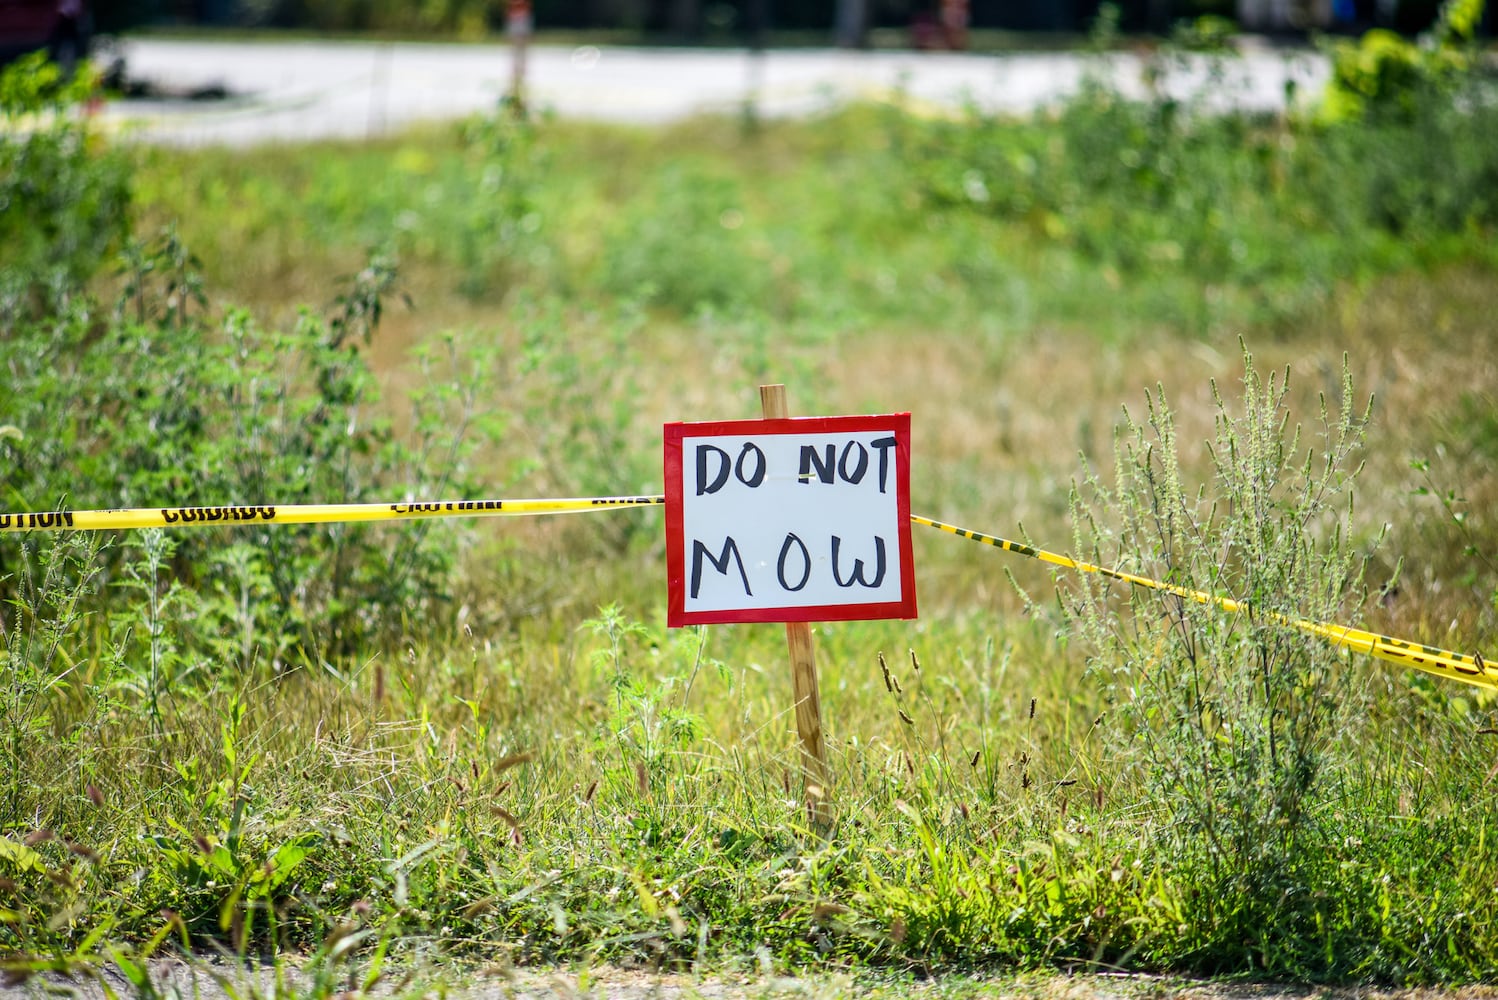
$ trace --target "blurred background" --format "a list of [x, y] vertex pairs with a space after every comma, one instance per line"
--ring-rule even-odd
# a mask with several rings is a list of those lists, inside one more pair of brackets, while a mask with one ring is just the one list
[[[1074, 34], [1084, 33], [1100, 11], [1097, 0], [731, 0], [533, 0], [533, 15], [537, 29], [606, 34], [610, 41], [722, 45], [761, 41], [774, 45], [808, 45], [950, 47], [1044, 44], [1045, 38], [1013, 38], [1013, 33]], [[107, 32], [162, 25], [300, 29], [324, 32], [388, 32], [479, 37], [504, 30], [507, 0], [210, 0], [96, 0], [95, 15], [98, 30]], [[1388, 27], [1409, 34], [1427, 29], [1437, 16], [1438, 0], [1123, 0], [1118, 5], [1122, 30], [1168, 33], [1176, 22], [1210, 15], [1234, 21], [1245, 30], [1279, 33]], [[1484, 20], [1484, 31], [1491, 32], [1491, 11]]]

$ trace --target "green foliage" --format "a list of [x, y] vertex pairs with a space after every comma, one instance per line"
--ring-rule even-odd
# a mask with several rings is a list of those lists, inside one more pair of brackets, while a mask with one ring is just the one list
[[1176, 873], [1201, 889], [1196, 920], [1235, 952], [1240, 935], [1247, 941], [1243, 955], [1220, 954], [1205, 960], [1276, 970], [1279, 948], [1309, 916], [1298, 908], [1326, 890], [1322, 865], [1334, 829], [1323, 825], [1324, 812], [1339, 805], [1336, 743], [1361, 741], [1362, 695], [1336, 649], [1293, 628], [1302, 619], [1354, 624], [1363, 574], [1352, 532], [1351, 489], [1368, 414], [1357, 409], [1345, 367], [1338, 400], [1323, 401], [1319, 429], [1305, 434], [1286, 408], [1289, 372], [1265, 380], [1245, 351], [1243, 409], [1238, 414], [1217, 394], [1211, 486], [1191, 487], [1184, 476], [1174, 416], [1161, 391], [1148, 394], [1145, 421], [1126, 416], [1117, 444], [1117, 485], [1110, 490], [1093, 478], [1076, 502], [1077, 548], [1096, 564], [1120, 567], [1189, 591], [1229, 596], [1241, 605], [1233, 615], [1176, 593], [1131, 589], [1126, 616], [1105, 581], [1082, 575], [1065, 607], [1069, 621], [1088, 641], [1096, 670], [1124, 715], [1117, 750], [1140, 774], [1149, 799], [1158, 805], [1158, 840]]
[[90, 72], [81, 71], [65, 82], [43, 53], [35, 53], [0, 69], [0, 246], [4, 247], [4, 267], [0, 269], [0, 337], [21, 317], [74, 297], [110, 249], [125, 237], [128, 225], [129, 183], [124, 158], [100, 144], [79, 112], [98, 84]]
[[1394, 32], [1383, 29], [1374, 29], [1367, 32], [1355, 43], [1342, 41], [1332, 51], [1333, 79], [1326, 96], [1322, 114], [1331, 122], [1363, 117], [1371, 106], [1381, 109], [1388, 108], [1408, 118], [1413, 116], [1413, 101], [1427, 63], [1420, 48]]
[[1467, 91], [1478, 60], [1472, 46], [1486, 0], [1447, 0], [1429, 37], [1416, 44], [1387, 29], [1371, 29], [1356, 41], [1338, 40], [1329, 47], [1332, 75], [1319, 113], [1322, 120], [1333, 123], [1372, 117], [1392, 117], [1411, 122], [1430, 108], [1421, 106], [1422, 92], [1434, 90], [1446, 97]]
[[974, 114], [967, 122], [936, 122], [921, 131], [910, 162], [925, 197], [947, 211], [978, 212], [1022, 221], [1041, 238], [1070, 245], [1121, 277], [1183, 271], [1215, 288], [1247, 291], [1270, 316], [1293, 311], [1346, 264], [1347, 242], [1307, 236], [1290, 202], [1299, 198], [1284, 180], [1284, 148], [1274, 134], [1235, 116], [1199, 117], [1175, 102], [1136, 103], [1092, 83], [1044, 124], [1013, 123]]
[[[1463, 238], [1490, 232], [1498, 222], [1498, 198], [1492, 186], [1498, 175], [1498, 147], [1488, 139], [1498, 125], [1498, 97], [1475, 86], [1456, 103], [1438, 91], [1422, 89], [1412, 97], [1413, 118], [1404, 126], [1374, 116], [1366, 125], [1333, 130], [1326, 143], [1327, 159], [1355, 196], [1358, 213], [1350, 221], [1400, 238], [1402, 244], [1438, 260], [1444, 245], [1459, 244]], [[1330, 182], [1324, 174], [1316, 182]]]
[[[610, 360], [629, 353], [646, 320], [636, 303], [626, 300], [613, 315], [604, 317], [582, 351], [568, 350], [567, 318], [559, 303], [521, 301], [515, 310], [522, 326], [512, 397], [518, 419], [529, 428], [531, 447], [517, 462], [516, 474], [535, 484], [534, 488], [554, 496], [602, 496], [652, 492], [658, 485], [657, 456], [642, 444], [654, 431], [641, 418], [634, 391], [641, 390], [636, 375], [621, 373]], [[659, 522], [652, 517], [597, 521], [575, 528], [589, 539], [589, 548], [622, 553], [637, 545], [658, 541]]]
[[[1331, 301], [1338, 289], [1412, 267], [1487, 257], [1496, 218], [1498, 104], [1474, 73], [1450, 89], [1419, 88], [1411, 97], [1418, 114], [1322, 124], [1303, 116], [1217, 112], [1210, 90], [1195, 100], [1131, 100], [1094, 81], [1073, 98], [1032, 121], [974, 113], [957, 120], [923, 118], [891, 107], [853, 109], [786, 129], [790, 136], [745, 134], [717, 123], [654, 144], [633, 130], [519, 121], [503, 109], [470, 122], [460, 135], [247, 163], [216, 154], [151, 155], [138, 188], [182, 217], [181, 231], [218, 283], [247, 271], [269, 296], [303, 271], [285, 272], [285, 247], [303, 260], [347, 270], [346, 247], [388, 242], [444, 296], [456, 289], [479, 306], [512, 297], [527, 308], [550, 301], [608, 314], [622, 302], [711, 330], [731, 325], [728, 350], [753, 342], [747, 331], [793, 325], [803, 339], [896, 322], [923, 330], [956, 313], [978, 329], [1022, 326], [1038, 310], [1110, 332], [1136, 319], [1199, 335], [1263, 323], [1284, 334]], [[1215, 54], [1223, 83], [1232, 76], [1229, 57]], [[694, 142], [690, 157], [669, 153]]]
[[457, 236], [463, 276], [459, 286], [468, 296], [496, 298], [535, 272], [543, 272], [550, 258], [544, 210], [536, 196], [549, 168], [547, 154], [538, 143], [534, 124], [505, 106], [489, 114], [476, 117], [463, 125], [462, 134], [469, 161], [468, 177], [478, 177], [470, 196], [454, 201], [450, 207], [458, 209], [451, 230]]
[[[427, 358], [427, 382], [412, 391], [410, 433], [398, 436], [379, 408], [379, 391], [364, 354], [396, 277], [393, 260], [376, 254], [324, 316], [305, 311], [291, 331], [268, 331], [236, 309], [215, 321], [203, 312], [201, 284], [178, 240], [170, 233], [154, 245], [128, 247], [118, 319], [106, 326], [82, 309], [22, 324], [10, 336], [13, 402], [27, 401], [10, 416], [22, 437], [4, 441], [0, 493], [13, 508], [156, 506], [377, 501], [396, 496], [426, 499], [478, 491], [464, 475], [466, 455], [502, 425], [478, 414], [472, 394], [481, 374]], [[258, 662], [296, 666], [439, 617], [450, 601], [456, 530], [435, 524], [392, 536], [365, 527], [340, 525], [323, 528], [239, 529], [232, 547], [214, 532], [174, 537], [166, 557], [152, 556], [150, 572], [125, 578], [182, 611], [172, 633], [183, 668], [210, 651], [244, 668]], [[122, 657], [144, 641], [153, 693], [162, 685], [159, 620], [123, 639]], [[173, 600], [158, 569], [169, 560], [173, 582], [191, 583]], [[480, 349], [462, 363], [482, 367]]]
[[[932, 122], [914, 130], [908, 158], [917, 184], [932, 205], [949, 212], [990, 214], [1026, 224], [1040, 238], [1065, 244], [1108, 269], [1114, 284], [1180, 274], [1194, 283], [1208, 314], [1240, 300], [1258, 321], [1284, 322], [1327, 300], [1338, 283], [1478, 245], [1498, 222], [1493, 192], [1498, 170], [1498, 110], [1491, 89], [1471, 74], [1451, 72], [1438, 87], [1409, 81], [1366, 84], [1405, 111], [1323, 125], [1288, 116], [1271, 119], [1212, 112], [1194, 102], [1129, 100], [1093, 80], [1044, 120], [1020, 123], [974, 112], [960, 122]], [[1328, 100], [1353, 85], [1334, 82]], [[1418, 55], [1433, 64], [1446, 57]], [[1393, 75], [1393, 62], [1377, 72]]]
[[732, 181], [687, 167], [664, 172], [651, 187], [632, 196], [603, 250], [607, 264], [603, 279], [605, 287], [620, 297], [633, 297], [689, 315], [703, 308], [733, 312], [764, 303], [771, 281], [766, 261], [751, 252], [751, 234], [744, 231], [743, 198]]
[[89, 632], [90, 607], [99, 594], [100, 576], [97, 566], [103, 546], [98, 538], [68, 538], [61, 544], [41, 546], [31, 543], [20, 546], [18, 563], [0, 568], [4, 582], [18, 584], [0, 612], [0, 628], [6, 683], [0, 686], [0, 761], [4, 761], [4, 805], [0, 807], [0, 832], [21, 821], [30, 789], [26, 763], [33, 747], [49, 741], [57, 724], [53, 710], [78, 679], [74, 676], [79, 660], [78, 637]]
[[161, 830], [151, 836], [159, 853], [160, 875], [173, 912], [180, 914], [186, 933], [232, 932], [231, 942], [238, 951], [245, 951], [263, 909], [289, 898], [298, 888], [297, 872], [322, 844], [323, 838], [315, 831], [302, 830], [277, 837], [294, 818], [276, 814], [256, 787], [261, 784], [258, 755], [244, 752], [240, 739], [246, 710], [237, 693], [230, 693], [223, 708], [216, 760], [202, 762], [195, 756], [175, 761], [175, 797], [144, 822]]
[[1233, 51], [1234, 38], [1239, 33], [1236, 22], [1227, 17], [1215, 14], [1205, 14], [1188, 21], [1179, 23], [1172, 32], [1172, 44], [1185, 51], [1227, 54]]

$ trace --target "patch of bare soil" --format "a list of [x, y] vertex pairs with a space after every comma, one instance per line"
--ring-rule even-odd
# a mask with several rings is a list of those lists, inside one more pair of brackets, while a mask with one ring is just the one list
[[[1285, 984], [1195, 981], [1169, 977], [1117, 974], [936, 975], [822, 973], [802, 978], [755, 973], [742, 975], [659, 973], [604, 966], [587, 968], [452, 970], [426, 968], [386, 978], [372, 992], [371, 999], [390, 1000], [779, 1000], [785, 998], [880, 1000], [884, 998], [963, 1000], [970, 998], [1057, 1000], [1445, 1000], [1498, 1000], [1498, 988], [1486, 986], [1392, 990], [1363, 987], [1317, 987]], [[71, 997], [75, 1000], [110, 1000], [149, 996], [166, 1000], [288, 1000], [329, 994], [329, 986], [290, 966], [245, 969], [213, 960], [161, 960], [151, 964], [151, 988], [141, 991], [116, 968], [108, 967], [72, 976], [48, 974], [0, 987], [0, 1000]], [[332, 1000], [359, 1000], [361, 995], [351, 982], [332, 989]]]

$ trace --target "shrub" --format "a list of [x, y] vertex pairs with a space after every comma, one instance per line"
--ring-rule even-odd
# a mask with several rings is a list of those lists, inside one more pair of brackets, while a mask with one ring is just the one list
[[1329, 46], [1332, 74], [1319, 114], [1325, 122], [1340, 122], [1374, 116], [1395, 116], [1405, 121], [1418, 120], [1420, 92], [1432, 89], [1446, 91], [1465, 89], [1476, 61], [1471, 50], [1476, 29], [1482, 18], [1484, 0], [1447, 0], [1429, 37], [1418, 45], [1384, 28], [1367, 31], [1358, 41], [1339, 40]]
[[[379, 390], [362, 349], [371, 340], [395, 277], [394, 262], [377, 254], [325, 316], [305, 311], [291, 331], [264, 330], [243, 311], [232, 310], [217, 321], [191, 309], [197, 287], [190, 256], [170, 234], [155, 244], [131, 250], [121, 306], [107, 322], [80, 308], [20, 324], [5, 345], [16, 405], [0, 417], [18, 432], [0, 442], [0, 497], [16, 508], [375, 502], [468, 494], [466, 455], [497, 424], [478, 413], [472, 392], [486, 352], [474, 348], [469, 375], [443, 379], [439, 358], [425, 359], [429, 383], [410, 396], [412, 430], [400, 436], [381, 410]], [[359, 525], [219, 529], [173, 536], [169, 575], [189, 582], [198, 593], [184, 607], [176, 644], [191, 657], [231, 639], [235, 655], [219, 662], [247, 664], [259, 657], [313, 661], [398, 635], [413, 622], [430, 621], [450, 599], [456, 528], [424, 522], [393, 533]], [[108, 558], [111, 577], [122, 573], [118, 549]], [[146, 587], [154, 593], [168, 585], [153, 574]]]
[[0, 335], [6, 334], [18, 315], [31, 314], [72, 297], [128, 229], [129, 175], [119, 155], [95, 145], [86, 121], [76, 113], [97, 84], [86, 68], [64, 82], [56, 66], [39, 53], [22, 58], [0, 72], [0, 237], [6, 265], [0, 269]]
[[614, 294], [669, 308], [688, 316], [702, 309], [740, 311], [760, 306], [766, 300], [771, 285], [768, 263], [753, 252], [741, 209], [744, 198], [734, 182], [695, 167], [668, 168], [658, 180], [623, 207], [619, 222], [604, 244], [603, 284]]
[[[1243, 606], [1234, 614], [1170, 591], [1137, 589], [1121, 596], [1102, 578], [1082, 575], [1067, 589], [1063, 607], [1068, 623], [1088, 644], [1095, 674], [1121, 709], [1124, 724], [1112, 727], [1118, 754], [1156, 811], [1153, 836], [1182, 883], [1195, 886], [1196, 931], [1226, 969], [1244, 962], [1273, 970], [1273, 948], [1296, 939], [1324, 872], [1327, 807], [1337, 799], [1336, 765], [1352, 756], [1334, 744], [1356, 740], [1360, 674], [1344, 668], [1338, 650], [1292, 626], [1299, 618], [1355, 622], [1362, 585], [1362, 560], [1351, 538], [1353, 483], [1366, 412], [1356, 409], [1345, 365], [1339, 401], [1324, 402], [1315, 438], [1292, 423], [1285, 404], [1289, 375], [1264, 379], [1246, 352], [1242, 410], [1236, 413], [1216, 394], [1215, 433], [1209, 449], [1215, 480], [1194, 488], [1183, 474], [1173, 415], [1161, 392], [1149, 393], [1143, 421], [1128, 416], [1117, 441], [1115, 486], [1091, 477], [1075, 497], [1076, 549], [1098, 564], [1118, 566], [1187, 591], [1229, 596]], [[1198, 955], [1193, 961], [1210, 969], [1215, 957]]]
[[458, 256], [463, 272], [459, 288], [470, 297], [498, 297], [530, 273], [546, 266], [551, 252], [545, 228], [547, 223], [537, 196], [548, 170], [548, 158], [537, 140], [536, 126], [503, 105], [492, 112], [469, 120], [462, 129], [468, 175], [448, 181], [448, 188], [458, 196], [430, 203], [426, 210], [449, 216], [440, 220], [442, 229], [456, 236]]
[[[1285, 322], [1326, 300], [1339, 283], [1453, 254], [1487, 252], [1490, 231], [1498, 221], [1498, 142], [1498, 97], [1453, 49], [1420, 50], [1401, 41], [1399, 59], [1381, 59], [1365, 75], [1353, 50], [1338, 50], [1338, 73], [1328, 94], [1329, 107], [1361, 94], [1358, 114], [1269, 116], [1213, 110], [1207, 100], [1128, 99], [1096, 79], [1040, 121], [1013, 121], [972, 112], [965, 120], [912, 123], [904, 146], [913, 181], [930, 205], [948, 211], [988, 214], [1026, 225], [1041, 239], [1071, 246], [1121, 280], [1158, 282], [1164, 275], [1183, 274], [1210, 300], [1228, 291], [1251, 302], [1258, 320]], [[1383, 44], [1376, 37], [1364, 44], [1371, 50]]]

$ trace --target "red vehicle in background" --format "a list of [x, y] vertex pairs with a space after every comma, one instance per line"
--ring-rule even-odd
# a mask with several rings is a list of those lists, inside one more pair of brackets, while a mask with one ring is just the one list
[[29, 52], [45, 49], [64, 71], [69, 73], [79, 60], [87, 55], [92, 33], [92, 20], [85, 0], [0, 0], [0, 61], [8, 61]]

